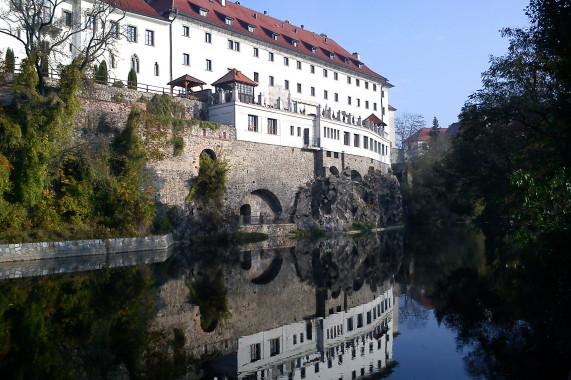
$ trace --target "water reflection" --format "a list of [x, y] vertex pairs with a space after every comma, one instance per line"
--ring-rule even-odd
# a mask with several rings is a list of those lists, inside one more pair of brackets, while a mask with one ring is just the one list
[[[356, 239], [344, 236], [316, 241], [279, 241], [274, 249], [266, 242], [241, 247], [227, 246], [178, 247], [175, 251], [129, 256], [73, 260], [47, 263], [33, 263], [18, 271], [17, 276], [48, 275], [0, 281], [0, 371], [10, 378], [166, 378], [199, 378], [217, 375], [232, 378], [270, 377], [295, 378], [366, 377], [372, 374], [382, 374], [391, 368], [396, 299], [393, 295], [393, 279], [402, 258], [402, 234], [397, 232]], [[4, 273], [17, 274], [9, 267]]]

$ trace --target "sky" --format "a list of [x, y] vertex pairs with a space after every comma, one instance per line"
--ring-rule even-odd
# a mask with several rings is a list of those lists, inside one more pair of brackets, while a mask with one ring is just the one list
[[508, 40], [501, 37], [500, 30], [505, 27], [527, 27], [528, 21], [525, 10], [529, 0], [293, 0], [279, 1], [257, 0], [240, 0], [242, 5], [260, 12], [266, 10], [270, 16], [281, 19], [319, 34], [325, 33], [350, 53], [359, 52], [364, 63], [374, 71], [387, 78], [394, 87], [389, 92], [389, 103], [397, 109], [396, 115], [404, 112], [420, 114], [426, 119], [427, 127], [431, 127], [433, 118], [437, 117], [440, 127], [446, 127], [456, 121], [463, 105], [470, 95], [481, 88], [481, 75], [489, 66], [490, 55], [501, 56], [507, 52]]

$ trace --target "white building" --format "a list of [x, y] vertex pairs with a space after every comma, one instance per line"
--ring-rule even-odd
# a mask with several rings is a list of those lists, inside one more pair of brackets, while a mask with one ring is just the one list
[[[303, 28], [244, 7], [237, 2], [215, 0], [119, 0], [117, 9], [103, 21], [94, 20], [91, 14], [94, 0], [68, 0], [55, 15], [61, 14], [61, 34], [78, 27], [83, 31], [70, 40], [70, 56], [80, 51], [91, 31], [97, 28], [114, 28], [119, 31], [114, 46], [104, 54], [111, 76], [125, 81], [131, 66], [137, 70], [139, 85], [165, 88], [168, 82], [186, 74], [204, 81], [208, 87], [234, 69], [258, 85], [249, 97], [240, 96], [244, 89], [238, 84], [228, 97], [215, 96], [208, 113], [211, 120], [236, 126], [238, 140], [302, 148], [322, 149], [328, 152], [352, 154], [370, 158], [384, 164], [390, 165], [390, 151], [394, 143], [394, 127], [388, 101], [388, 91], [392, 86], [387, 79], [371, 70], [362, 62], [358, 53], [350, 53], [324, 34], [317, 34]], [[16, 39], [2, 38], [1, 49], [13, 47], [18, 58], [25, 56]], [[64, 61], [70, 57], [55, 57], [55, 61]], [[8, 3], [15, 0], [1, 0]]]

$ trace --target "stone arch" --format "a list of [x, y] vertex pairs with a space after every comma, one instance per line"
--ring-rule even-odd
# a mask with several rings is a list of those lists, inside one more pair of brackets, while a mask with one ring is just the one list
[[240, 224], [248, 224], [246, 215], [249, 209], [250, 222], [262, 224], [273, 223], [281, 217], [282, 209], [281, 203], [276, 195], [272, 192], [266, 189], [258, 189], [253, 191], [242, 199], [240, 210]]
[[339, 171], [337, 167], [335, 166], [331, 166], [329, 169], [329, 170], [331, 174], [336, 176], [339, 175]]
[[242, 276], [251, 282], [258, 285], [264, 285], [270, 283], [277, 277], [281, 270], [283, 262], [283, 258], [279, 252], [273, 251], [247, 251], [250, 253], [249, 260], [249, 264], [246, 270], [243, 266], [244, 272], [242, 272]]
[[207, 148], [207, 149], [202, 150], [202, 152], [200, 154], [201, 157], [203, 153], [209, 154], [208, 155], [213, 161], [217, 161], [217, 157], [215, 151]]
[[362, 181], [362, 177], [360, 173], [359, 172], [355, 170], [351, 170], [351, 180], [353, 181], [360, 182]]

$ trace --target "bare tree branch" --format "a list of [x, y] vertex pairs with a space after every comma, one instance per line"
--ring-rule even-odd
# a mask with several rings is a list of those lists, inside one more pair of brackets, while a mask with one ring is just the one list
[[425, 121], [423, 116], [419, 114], [413, 114], [404, 112], [398, 115], [395, 119], [395, 132], [397, 141], [397, 145], [402, 149], [406, 148], [405, 147], [405, 141], [426, 125]]

